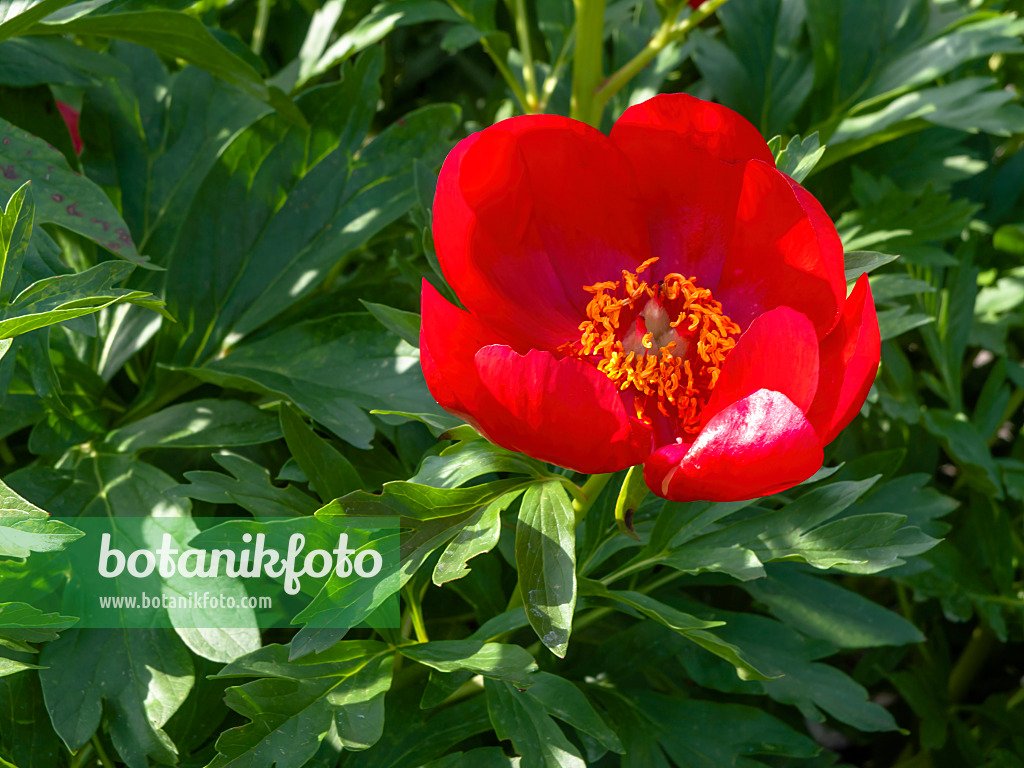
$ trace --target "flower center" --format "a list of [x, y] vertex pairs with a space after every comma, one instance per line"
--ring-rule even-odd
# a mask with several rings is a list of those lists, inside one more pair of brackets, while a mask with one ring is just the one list
[[639, 277], [658, 258], [652, 258], [640, 265], [635, 274], [624, 270], [621, 281], [607, 281], [583, 287], [592, 297], [586, 308], [587, 319], [579, 325], [581, 340], [563, 345], [559, 351], [577, 358], [596, 360], [598, 369], [618, 384], [621, 390], [632, 392], [636, 417], [648, 424], [653, 423], [648, 413], [655, 407], [663, 416], [676, 419], [682, 431], [692, 435], [699, 431], [700, 412], [709, 400], [726, 356], [735, 346], [741, 328], [723, 312], [721, 304], [713, 298], [710, 290], [696, 286], [695, 279], [672, 273], [653, 285]]

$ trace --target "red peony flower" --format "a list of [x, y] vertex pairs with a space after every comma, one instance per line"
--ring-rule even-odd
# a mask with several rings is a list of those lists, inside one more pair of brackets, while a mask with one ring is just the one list
[[607, 136], [580, 122], [548, 115], [511, 118], [466, 138], [450, 153], [441, 171], [434, 206], [434, 239], [444, 274], [466, 309], [457, 308], [423, 282], [421, 352], [425, 377], [436, 400], [499, 445], [581, 472], [602, 474], [645, 462], [645, 479], [654, 493], [673, 500], [736, 500], [774, 493], [803, 481], [821, 467], [824, 446], [856, 415], [874, 378], [880, 358], [879, 330], [866, 274], [847, 298], [842, 245], [826, 212], [805, 189], [777, 169], [765, 141], [748, 121], [725, 107], [684, 95], [662, 95], [627, 110]]
[[76, 154], [80, 154], [82, 150], [83, 146], [79, 131], [79, 121], [80, 113], [72, 107], [65, 103], [58, 101], [56, 103], [59, 111], [67, 127], [72, 140], [73, 149]]

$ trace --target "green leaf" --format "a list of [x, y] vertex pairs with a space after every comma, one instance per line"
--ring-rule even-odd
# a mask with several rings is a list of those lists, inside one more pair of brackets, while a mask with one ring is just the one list
[[576, 600], [575, 545], [575, 516], [564, 489], [557, 481], [529, 485], [522, 502], [517, 524], [515, 548], [520, 590], [530, 623], [544, 645], [560, 658], [566, 655]]
[[59, 632], [72, 626], [77, 622], [78, 618], [45, 612], [25, 603], [0, 603], [0, 644], [17, 645], [16, 649], [32, 653], [35, 649], [25, 644], [50, 642], [56, 639]]
[[999, 227], [995, 232], [993, 236], [993, 247], [1001, 251], [1015, 255], [1024, 255], [1024, 224], [1014, 223], [1016, 224], [1005, 224]]
[[626, 752], [617, 734], [596, 711], [586, 695], [578, 686], [565, 678], [546, 672], [539, 672], [534, 675], [534, 684], [527, 691], [528, 695], [537, 700], [550, 716], [557, 718], [595, 739], [606, 749], [621, 754]]
[[0, 482], [0, 556], [15, 557], [20, 558], [29, 556], [31, 552], [53, 552], [62, 550], [71, 543], [84, 535], [82, 532], [60, 521], [51, 518], [46, 512], [27, 501], [2, 482]]
[[859, 515], [826, 522], [849, 507], [875, 484], [878, 476], [862, 481], [841, 481], [813, 489], [779, 510], [749, 518], [696, 538], [679, 549], [681, 555], [691, 548], [714, 549], [739, 546], [732, 542], [742, 542], [760, 561], [798, 559], [820, 568], [842, 566], [842, 570], [859, 573], [873, 573], [902, 563], [901, 557], [920, 553], [935, 545], [935, 541], [916, 527], [904, 525], [906, 518], [900, 515], [884, 513]]
[[803, 33], [804, 3], [798, 0], [734, 0], [716, 11], [728, 43], [701, 33], [693, 36], [696, 43], [693, 61], [717, 100], [746, 116], [767, 136], [783, 133], [811, 92], [814, 76], [810, 53], [797, 43]]
[[920, 280], [904, 274], [883, 274], [870, 278], [872, 296], [876, 303], [892, 303], [894, 299], [914, 295], [921, 295], [935, 292], [934, 286], [926, 281]]
[[919, 313], [909, 313], [909, 307], [904, 304], [894, 309], [879, 311], [877, 315], [881, 337], [881, 341], [888, 341], [916, 328], [933, 323], [935, 318], [930, 315]]
[[914, 47], [897, 57], [881, 71], [865, 95], [873, 97], [904, 91], [933, 81], [967, 61], [997, 53], [1007, 53], [1024, 51], [1024, 45], [1020, 38], [1024, 30], [1024, 22], [1009, 15], [993, 15], [987, 18], [954, 27], [948, 33]]
[[[716, 611], [713, 616], [727, 623], [716, 631], [724, 639], [742, 649], [744, 655], [760, 668], [776, 678], [765, 681], [729, 681], [729, 691], [743, 693], [762, 693], [781, 703], [796, 705], [804, 717], [816, 722], [824, 721], [821, 710], [862, 731], [896, 730], [896, 724], [891, 714], [876, 703], [869, 701], [867, 691], [839, 669], [814, 660], [827, 653], [820, 641], [809, 640], [785, 625], [762, 616]], [[699, 685], [718, 687], [709, 662], [728, 669], [723, 662], [706, 659], [698, 664], [696, 656], [681, 655], [688, 672]], [[723, 676], [717, 679], [729, 680]]]
[[39, 665], [34, 665], [29, 663], [0, 656], [0, 678], [28, 670], [33, 670], [40, 669]]
[[215, 504], [236, 504], [248, 510], [257, 517], [290, 517], [313, 514], [318, 506], [314, 499], [291, 485], [280, 488], [273, 484], [268, 470], [245, 457], [225, 451], [213, 455], [215, 461], [230, 472], [231, 476], [209, 471], [188, 471], [184, 474], [189, 483], [170, 490], [168, 495], [198, 499]]
[[386, 406], [395, 410], [428, 411], [437, 406], [426, 387], [418, 366], [418, 350], [379, 331], [376, 321], [369, 314], [344, 314], [295, 324], [260, 340], [240, 345], [225, 356], [202, 367], [186, 369], [194, 375], [225, 387], [247, 389], [290, 400], [314, 420], [356, 447], [368, 449], [376, 429], [365, 411]]
[[299, 84], [319, 75], [364, 49], [378, 42], [397, 27], [432, 21], [461, 22], [461, 17], [446, 4], [432, 0], [414, 0], [403, 2], [384, 2], [374, 7], [372, 11], [361, 18], [352, 29], [342, 35], [326, 49], [315, 62], [304, 63], [299, 76]]
[[[660, 732], [659, 742], [667, 754], [680, 765], [700, 766], [706, 768], [729, 765], [761, 765], [747, 759], [749, 755], [788, 756], [794, 758], [812, 758], [820, 749], [811, 739], [758, 709], [743, 705], [704, 701], [644, 691], [638, 695], [638, 705]], [[722, 738], [722, 733], [728, 733], [728, 738]]]
[[775, 553], [778, 560], [798, 558], [818, 568], [835, 568], [850, 573], [870, 574], [903, 564], [903, 558], [919, 554], [935, 546], [939, 542], [915, 527], [905, 525], [906, 517], [898, 514], [880, 513], [859, 515], [834, 521], [801, 535], [799, 540], [791, 549]]
[[659, 560], [666, 565], [685, 573], [696, 574], [707, 572], [719, 572], [728, 574], [742, 581], [760, 578], [765, 574], [760, 558], [752, 550], [736, 543], [730, 546], [708, 547], [698, 544], [687, 544]]
[[390, 687], [395, 656], [386, 645], [369, 641], [346, 641], [318, 655], [289, 661], [287, 647], [279, 645], [266, 646], [228, 665], [218, 677], [261, 676], [259, 680], [227, 690], [226, 704], [250, 720], [246, 725], [223, 732], [216, 742], [218, 755], [210, 764], [210, 768], [301, 768], [317, 751], [333, 724], [344, 746], [351, 750], [367, 749], [379, 738], [383, 727], [383, 697]]
[[38, 675], [37, 674], [0, 677], [0, 722], [26, 724], [32, 727], [7, 727], [0, 731], [0, 751], [20, 768], [51, 768], [62, 765], [67, 755], [66, 749], [52, 727], [40, 687]]
[[6, 303], [10, 299], [20, 276], [22, 264], [24, 260], [32, 233], [35, 209], [30, 182], [26, 182], [10, 197], [6, 209], [0, 216], [0, 304]]
[[946, 451], [961, 470], [968, 481], [984, 494], [1002, 499], [1002, 488], [997, 467], [983, 437], [969, 421], [949, 411], [937, 409], [929, 409], [923, 413], [923, 423], [926, 429], [940, 441]]
[[777, 136], [768, 143], [773, 152], [778, 170], [782, 171], [798, 182], [802, 182], [812, 171], [825, 152], [826, 147], [821, 145], [818, 132], [814, 132], [806, 138], [796, 135], [791, 138], [783, 150], [781, 146], [781, 136]]
[[[345, 258], [414, 205], [413, 162], [418, 157], [431, 164], [440, 160], [459, 116], [456, 107], [436, 104], [409, 114], [362, 146], [379, 97], [376, 81], [382, 66], [380, 53], [369, 52], [348, 68], [342, 82], [304, 93], [300, 103], [313, 123], [309, 131], [289, 125], [271, 114], [239, 133], [204, 180], [192, 202], [192, 211], [176, 241], [168, 275], [168, 303], [183, 321], [182, 329], [166, 329], [165, 341], [177, 348], [175, 363], [192, 366], [223, 355], [243, 337], [262, 326], [316, 288]], [[246, 210], [244, 231], [238, 232], [236, 210]]]
[[908, 93], [897, 98], [878, 111], [849, 117], [841, 123], [829, 142], [842, 155], [847, 156], [862, 148], [877, 143], [876, 134], [913, 132], [928, 123], [973, 132], [981, 131], [1001, 135], [1008, 135], [1024, 116], [1024, 110], [1012, 102], [1013, 96], [995, 87], [997, 83], [993, 78], [977, 77], [958, 80], [951, 83]]
[[10, 197], [27, 181], [32, 181], [36, 224], [52, 223], [78, 233], [134, 264], [144, 264], [146, 260], [138, 254], [126, 225], [114, 206], [99, 187], [70, 168], [63, 154], [46, 143], [0, 118], [0, 163], [7, 167], [0, 177], [0, 197]]
[[[133, 542], [134, 548], [158, 550], [164, 533], [172, 534], [175, 547], [180, 551], [187, 549], [188, 539], [200, 532], [196, 526], [181, 520], [190, 516], [191, 504], [185, 499], [175, 496], [176, 481], [158, 468], [129, 456], [100, 453], [80, 459], [75, 469], [73, 488], [78, 492], [62, 495], [71, 499], [61, 510], [62, 514], [91, 517], [133, 517], [155, 515], [143, 529], [143, 535]], [[167, 609], [168, 617], [177, 634], [190, 650], [211, 660], [226, 662], [258, 646], [260, 641], [253, 608], [240, 605], [235, 610], [239, 621], [229, 628], [220, 626], [217, 614], [200, 606], [186, 607], [183, 598], [195, 590], [195, 583], [177, 575], [164, 581], [163, 593], [176, 597], [178, 605]], [[226, 597], [240, 600], [247, 595], [240, 581], [219, 577], [208, 580], [207, 587]], [[74, 601], [93, 601], [94, 595], [68, 589], [64, 596], [64, 605], [73, 613], [86, 616], [89, 608]], [[137, 626], [126, 617], [123, 626]], [[161, 525], [161, 519], [168, 519], [168, 526]]]
[[433, 583], [438, 586], [453, 580], [463, 578], [471, 572], [466, 563], [472, 558], [490, 551], [498, 544], [501, 531], [501, 513], [507, 509], [522, 492], [517, 490], [506, 494], [491, 502], [474, 514], [441, 554], [434, 569], [432, 577]]
[[684, 637], [727, 661], [735, 667], [738, 676], [744, 680], [767, 680], [772, 678], [753, 666], [743, 655], [741, 649], [722, 640], [714, 634], [705, 630], [722, 626], [725, 622], [713, 621], [705, 621], [676, 609], [644, 594], [631, 591], [613, 591], [598, 586], [599, 582], [588, 582], [584, 593], [604, 597], [630, 607], [645, 616], [677, 632]]
[[8, 307], [0, 311], [0, 337], [8, 338], [34, 330], [94, 313], [112, 305], [122, 303], [137, 304], [164, 313], [163, 303], [146, 292], [114, 288], [115, 284], [122, 282], [134, 268], [129, 263], [111, 261], [102, 263], [76, 274], [56, 276], [37, 281], [21, 292]]
[[344, 768], [420, 768], [425, 763], [442, 755], [457, 745], [476, 735], [490, 730], [486, 709], [478, 698], [456, 703], [450, 706], [423, 713], [417, 711], [416, 703], [419, 692], [415, 689], [393, 692], [386, 700], [386, 707], [393, 713], [410, 713], [407, 717], [397, 716], [388, 718], [382, 738], [375, 748], [359, 754], [346, 756]]
[[109, 15], [89, 15], [45, 22], [32, 28], [34, 34], [59, 34], [92, 35], [112, 38], [147, 47], [168, 57], [182, 59], [206, 70], [254, 97], [267, 102], [293, 122], [304, 122], [301, 113], [287, 97], [277, 89], [267, 87], [259, 73], [247, 62], [222, 45], [199, 20], [185, 13], [155, 9], [150, 9], [143, 12], [125, 12]]
[[[385, 327], [414, 347], [419, 347], [420, 327], [421, 318], [419, 314], [398, 309], [360, 299], [361, 304]], [[416, 160], [418, 166], [423, 164]]]
[[107, 722], [114, 747], [130, 768], [148, 768], [148, 757], [167, 765], [177, 762], [177, 750], [162, 728], [185, 699], [193, 683], [192, 661], [185, 647], [174, 634], [159, 630], [88, 630], [70, 629], [44, 648], [39, 661], [48, 668], [39, 671], [44, 697], [55, 729], [69, 749], [74, 751], [83, 747], [95, 733], [100, 724], [104, 701], [111, 714]]
[[361, 488], [363, 484], [359, 475], [350, 462], [327, 441], [319, 437], [291, 407], [286, 404], [280, 408], [281, 428], [290, 451], [313, 489], [325, 503]]
[[520, 694], [515, 687], [506, 682], [487, 679], [485, 683], [487, 698], [487, 709], [497, 737], [502, 740], [510, 740], [527, 765], [548, 768], [585, 768], [586, 764], [540, 702], [525, 694]]
[[475, 433], [468, 439], [464, 439], [445, 449], [437, 456], [427, 456], [421, 464], [418, 472], [411, 478], [410, 482], [441, 488], [456, 488], [482, 476], [494, 473], [503, 473], [539, 477], [546, 473], [543, 465], [522, 454], [507, 450], [482, 439]]
[[405, 481], [393, 481], [385, 484], [381, 494], [377, 495], [361, 491], [350, 494], [324, 507], [318, 514], [326, 515], [349, 514], [359, 514], [365, 510], [374, 510], [368, 514], [387, 515], [397, 515], [420, 521], [464, 515], [492, 502], [530, 482], [521, 478], [509, 478], [464, 488], [438, 488]]
[[856, 281], [861, 274], [868, 273], [879, 267], [896, 260], [899, 256], [869, 251], [848, 251], [845, 255], [845, 275], [847, 282]]
[[516, 645], [497, 643], [487, 643], [475, 640], [450, 640], [399, 646], [398, 650], [402, 655], [442, 672], [467, 671], [497, 680], [505, 680], [521, 689], [529, 688], [533, 683], [537, 665], [532, 656], [524, 649]]
[[925, 641], [924, 635], [905, 619], [858, 594], [831, 581], [804, 574], [792, 568], [784, 567], [772, 567], [767, 578], [743, 586], [757, 600], [767, 605], [771, 612], [787, 624], [811, 636], [826, 640], [839, 648], [872, 648], [884, 645], [900, 645]]
[[269, 412], [238, 400], [203, 399], [174, 405], [110, 433], [105, 441], [120, 452], [135, 452], [152, 448], [195, 448], [254, 445], [279, 439], [282, 435], [278, 420]]
[[520, 768], [521, 761], [517, 758], [507, 756], [500, 747], [482, 747], [464, 752], [450, 753], [426, 764], [422, 768]]
[[[301, 633], [312, 634], [321, 627], [353, 626], [364, 620], [386, 600], [408, 582], [431, 554], [459, 532], [480, 505], [488, 503], [520, 484], [520, 480], [511, 479], [465, 489], [442, 490], [402, 483], [387, 483], [381, 497], [363, 493], [351, 494], [328, 505], [317, 511], [318, 517], [358, 518], [362, 516], [400, 516], [400, 523], [404, 531], [400, 539], [401, 559], [399, 569], [372, 594], [364, 586], [369, 580], [346, 583], [331, 577], [308, 607], [295, 618], [294, 623], [307, 622]], [[303, 642], [303, 653], [316, 649], [318, 644]], [[317, 639], [329, 645], [332, 636], [329, 632]], [[433, 498], [439, 508], [431, 508], [430, 503]]]
[[[960, 236], [979, 208], [964, 198], [952, 198], [948, 192], [933, 189], [930, 185], [920, 189], [909, 189], [884, 176], [876, 177], [854, 166], [852, 173], [853, 183], [850, 189], [859, 207], [843, 214], [835, 224], [847, 251], [870, 249], [900, 254], [905, 263], [939, 266], [954, 266], [957, 262], [939, 246], [942, 241]], [[824, 162], [828, 164], [835, 155], [831, 150]]]
[[55, 11], [69, 4], [75, 0], [1, 0], [0, 5], [0, 41], [20, 34], [36, 23]]

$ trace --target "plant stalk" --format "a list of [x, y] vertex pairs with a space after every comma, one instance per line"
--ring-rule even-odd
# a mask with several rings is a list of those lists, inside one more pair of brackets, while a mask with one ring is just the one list
[[729, 0], [707, 0], [702, 5], [681, 22], [676, 25], [675, 20], [683, 5], [680, 5], [666, 17], [644, 49], [609, 77], [592, 96], [587, 121], [596, 126], [600, 123], [605, 107], [610, 99], [641, 71], [669, 44], [682, 39], [694, 28], [711, 15]]
[[575, 514], [575, 525], [577, 526], [581, 523], [601, 492], [610, 480], [614, 473], [591, 475], [581, 488], [583, 499], [577, 498], [571, 503]]
[[571, 106], [571, 116], [597, 127], [597, 122], [593, 121], [593, 99], [603, 78], [603, 45], [605, 0], [573, 0], [576, 14], [573, 82]]
[[964, 698], [978, 672], [982, 669], [989, 654], [998, 644], [997, 639], [992, 631], [985, 625], [979, 625], [973, 632], [970, 640], [955, 664], [948, 681], [948, 694], [950, 702], [955, 704]]
[[523, 78], [525, 85], [525, 110], [529, 115], [538, 112], [539, 99], [537, 82], [532, 53], [529, 22], [526, 4], [526, 0], [515, 0], [515, 22], [522, 60]]
[[256, 17], [251, 43], [251, 51], [258, 56], [261, 55], [264, 45], [269, 22], [270, 4], [270, 0], [258, 0], [257, 6]]

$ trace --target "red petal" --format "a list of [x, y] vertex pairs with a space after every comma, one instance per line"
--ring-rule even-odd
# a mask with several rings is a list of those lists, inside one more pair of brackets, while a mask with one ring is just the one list
[[503, 446], [564, 467], [591, 474], [617, 471], [640, 463], [649, 456], [652, 447], [650, 429], [628, 415], [616, 385], [588, 363], [572, 358], [559, 359], [548, 352], [533, 350], [524, 356], [506, 346], [496, 345], [479, 350], [475, 358], [481, 381], [497, 405], [479, 416], [480, 425], [491, 440]]
[[819, 389], [807, 416], [823, 437], [823, 443], [828, 445], [857, 414], [867, 395], [876, 374], [880, 360], [880, 335], [876, 312], [866, 273], [860, 277], [846, 302], [843, 314], [837, 327], [822, 341]]
[[842, 276], [842, 246], [831, 222], [810, 195], [771, 165], [757, 160], [746, 164], [733, 237], [715, 296], [723, 305], [726, 313], [744, 328], [757, 316], [778, 306], [789, 306], [806, 315], [814, 325], [820, 340], [836, 325], [845, 297], [845, 283]]
[[716, 414], [731, 404], [762, 388], [782, 393], [805, 414], [810, 407], [818, 388], [819, 366], [819, 343], [813, 326], [806, 316], [788, 307], [778, 307], [754, 319], [724, 362], [721, 373], [710, 400], [702, 413], [702, 423], [706, 424]]
[[83, 143], [80, 137], [79, 129], [80, 113], [75, 109], [69, 105], [60, 101], [56, 101], [56, 106], [68, 129], [72, 142], [73, 149], [76, 154], [80, 154], [83, 148]]
[[631, 162], [646, 206], [652, 253], [662, 259], [654, 268], [659, 275], [678, 270], [687, 277], [696, 276], [699, 285], [716, 289], [735, 221], [735, 213], [743, 181], [743, 164], [751, 158], [774, 164], [773, 158], [758, 130], [736, 111], [683, 94], [660, 95], [628, 109], [614, 125], [610, 136]]
[[443, 408], [476, 425], [473, 413], [477, 408], [483, 391], [473, 358], [479, 349], [497, 342], [499, 338], [469, 313], [454, 306], [447, 300], [425, 279], [422, 284], [421, 308], [420, 357], [422, 370], [431, 394]]
[[566, 341], [579, 340], [578, 326], [590, 297], [582, 286], [619, 278], [623, 269], [631, 269], [650, 256], [642, 205], [630, 167], [608, 137], [582, 123], [557, 116], [525, 116], [504, 121], [462, 141], [447, 158], [440, 174], [434, 206], [434, 239], [444, 273], [465, 307], [491, 327], [507, 329], [527, 347], [555, 349]]
[[668, 445], [655, 452], [645, 463], [645, 480], [654, 493], [674, 501], [734, 501], [772, 494], [793, 486], [809, 477], [821, 466], [824, 454], [816, 433], [800, 409], [781, 393], [761, 389], [721, 411], [704, 427], [692, 445]]

